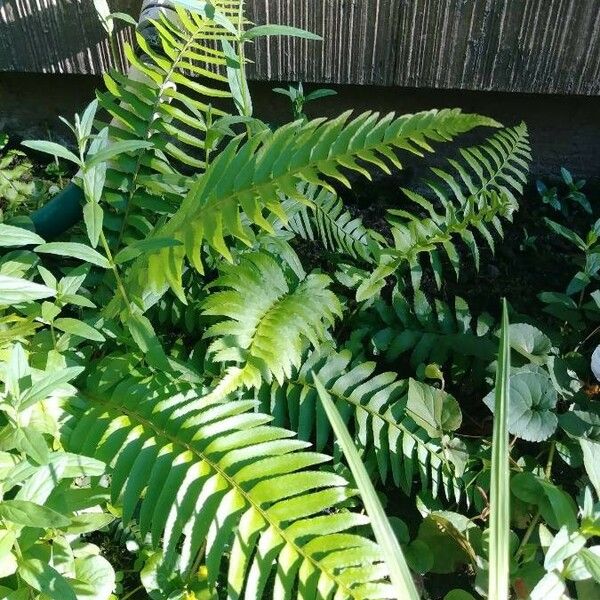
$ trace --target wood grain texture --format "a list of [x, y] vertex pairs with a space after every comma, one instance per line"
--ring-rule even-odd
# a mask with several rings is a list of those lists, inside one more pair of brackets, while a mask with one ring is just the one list
[[[252, 77], [259, 80], [386, 85], [409, 87], [600, 95], [600, 0], [247, 0], [250, 18], [257, 23], [282, 23], [308, 29], [323, 35], [324, 43], [288, 38], [258, 40], [250, 53], [256, 62], [249, 71]], [[97, 22], [91, 0], [0, 0], [0, 71], [80, 73], [101, 73], [111, 61], [103, 31]], [[111, 0], [112, 9], [139, 14], [140, 0]], [[119, 36], [123, 39], [129, 35], [124, 30]]]

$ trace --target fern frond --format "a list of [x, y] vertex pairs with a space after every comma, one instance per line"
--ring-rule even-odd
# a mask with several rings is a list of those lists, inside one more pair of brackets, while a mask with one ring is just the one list
[[315, 347], [327, 336], [327, 330], [341, 314], [341, 306], [335, 294], [328, 289], [329, 277], [316, 273], [310, 274], [303, 280], [290, 283], [285, 273], [272, 256], [264, 252], [244, 254], [236, 266], [225, 265], [222, 270], [223, 274], [210, 286], [221, 290], [210, 294], [203, 304], [203, 314], [224, 319], [210, 327], [204, 336], [217, 339], [211, 344], [208, 351], [213, 361], [229, 366], [227, 378], [236, 382], [235, 386], [259, 387], [263, 380], [270, 381], [273, 377], [280, 382], [291, 375], [293, 367], [299, 367], [307, 343]]
[[409, 301], [404, 293], [396, 289], [393, 295], [391, 306], [381, 301], [376, 304], [376, 309], [385, 326], [373, 335], [372, 342], [375, 353], [384, 355], [387, 361], [394, 363], [403, 355], [408, 355], [412, 367], [416, 368], [423, 364], [434, 363], [444, 366], [450, 363], [455, 375], [470, 373], [475, 378], [481, 378], [486, 365], [493, 360], [495, 349], [495, 338], [493, 334], [494, 321], [489, 314], [483, 313], [477, 317], [473, 316], [467, 303], [461, 297], [456, 297], [451, 305], [439, 299], [430, 301], [420, 289], [415, 292], [413, 302]]
[[198, 180], [175, 215], [163, 227], [157, 228], [155, 235], [178, 240], [183, 246], [159, 251], [139, 259], [130, 269], [128, 285], [139, 292], [149, 289], [160, 292], [171, 286], [177, 294], [182, 294], [180, 281], [185, 257], [199, 272], [203, 272], [201, 255], [203, 242], [229, 261], [232, 257], [225, 237], [232, 236], [250, 245], [251, 240], [241, 218], [242, 213], [250, 223], [271, 232], [272, 227], [263, 212], [273, 213], [283, 221], [288, 219], [282, 208], [282, 194], [303, 203], [310, 203], [298, 190], [298, 185], [305, 182], [326, 188], [322, 175], [348, 183], [340, 168], [366, 173], [359, 161], [387, 170], [386, 160], [399, 167], [400, 163], [393, 150], [399, 148], [422, 156], [422, 150], [432, 151], [429, 142], [446, 140], [480, 125], [497, 126], [493, 120], [475, 115], [464, 114], [456, 110], [431, 111], [398, 117], [390, 114], [382, 118], [376, 113], [365, 113], [350, 121], [348, 112], [331, 121], [321, 119], [306, 123], [296, 122], [282, 127], [274, 133], [263, 132], [242, 143], [239, 139], [232, 141]]
[[[206, 146], [205, 141], [211, 118], [227, 114], [211, 106], [215, 99], [230, 97], [225, 71], [226, 57], [222, 50], [210, 47], [211, 39], [229, 39], [232, 34], [208, 16], [192, 13], [177, 7], [175, 18], [168, 17], [161, 10], [152, 25], [156, 30], [158, 47], [152, 47], [140, 33], [136, 33], [137, 43], [143, 53], [143, 60], [137, 57], [131, 46], [127, 45], [125, 51], [128, 61], [136, 69], [136, 77], [128, 77], [116, 71], [104, 75], [107, 91], [97, 93], [100, 105], [114, 118], [108, 130], [114, 141], [136, 139], [152, 142], [153, 147], [134, 156], [126, 154], [117, 157], [107, 175], [106, 199], [118, 209], [125, 210], [127, 215], [144, 208], [160, 213], [173, 213], [179, 205], [181, 195], [189, 190], [186, 179], [179, 174], [182, 166], [203, 170], [205, 166]], [[228, 14], [233, 10], [227, 3], [215, 2], [215, 8]], [[192, 77], [202, 76], [201, 82]]]
[[462, 495], [460, 475], [445, 454], [445, 445], [453, 441], [447, 437], [442, 440], [431, 439], [406, 413], [408, 380], [398, 380], [396, 374], [390, 372], [375, 374], [376, 363], [370, 362], [354, 365], [349, 351], [335, 352], [326, 346], [312, 353], [297, 371], [282, 384], [264, 385], [259, 392], [262, 410], [274, 415], [276, 424], [297, 431], [301, 440], [314, 440], [317, 450], [323, 450], [331, 438], [331, 429], [326, 415], [319, 401], [314, 379], [315, 374], [330, 394], [345, 422], [351, 424], [357, 445], [365, 455], [365, 460], [372, 460], [376, 464], [379, 476], [384, 483], [391, 476], [395, 484], [410, 495], [415, 476], [419, 477], [423, 489], [430, 490], [435, 498], [443, 488], [447, 498], [459, 501]]
[[329, 190], [310, 185], [301, 194], [310, 200], [309, 207], [290, 200], [290, 208], [284, 205], [284, 209], [289, 216], [287, 228], [305, 240], [314, 241], [318, 239], [327, 250], [369, 262], [373, 262], [373, 251], [376, 243], [368, 229], [363, 224], [359, 217], [353, 217], [350, 212], [346, 210], [341, 199]]
[[333, 597], [343, 599], [394, 598], [380, 551], [372, 541], [351, 531], [367, 522], [365, 515], [347, 509], [354, 493], [343, 478], [326, 470], [314, 468], [329, 460], [325, 455], [307, 451], [307, 444], [293, 438], [292, 432], [269, 425], [270, 417], [256, 412], [254, 401], [209, 401], [196, 390], [168, 381], [166, 377], [153, 376], [144, 380], [129, 379], [119, 384], [109, 398], [97, 398], [98, 389], [83, 394], [86, 401], [66, 444], [96, 458], [102, 457], [113, 469], [111, 494], [114, 503], [121, 504], [126, 525], [135, 517], [142, 536], [149, 535], [154, 547], [162, 548], [164, 565], [178, 570], [185, 578], [195, 573], [194, 566], [204, 560], [210, 586], [215, 587], [222, 565], [227, 569], [227, 590], [219, 590], [219, 597], [257, 599], [264, 597], [267, 581], [274, 580], [274, 597], [296, 597], [308, 600]]
[[418, 210], [392, 209], [388, 211], [395, 246], [383, 250], [380, 265], [357, 291], [358, 300], [365, 300], [375, 295], [385, 284], [385, 279], [403, 266], [410, 271], [413, 287], [419, 288], [424, 267], [422, 257], [426, 258], [433, 272], [437, 287], [441, 287], [443, 258], [448, 259], [458, 279], [461, 267], [460, 253], [456, 243], [460, 239], [471, 252], [475, 267], [479, 269], [479, 242], [476, 235], [494, 252], [495, 248], [494, 235], [503, 236], [502, 218], [511, 221], [518, 204], [515, 194], [521, 194], [531, 158], [526, 125], [500, 130], [482, 145], [460, 150], [462, 160], [448, 159], [450, 171], [432, 168], [435, 178], [422, 182], [433, 194], [432, 200], [414, 191], [403, 189], [408, 199], [415, 204]]

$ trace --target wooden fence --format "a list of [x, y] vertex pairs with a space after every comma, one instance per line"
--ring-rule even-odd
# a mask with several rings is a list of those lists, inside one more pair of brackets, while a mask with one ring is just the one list
[[[353, 84], [592, 95], [600, 95], [600, 0], [247, 0], [249, 16], [257, 23], [283, 23], [308, 29], [324, 36], [323, 44], [286, 38], [261, 41], [255, 45], [252, 77], [263, 80]], [[100, 73], [110, 64], [110, 53], [91, 0], [0, 0], [0, 71], [64, 73]], [[135, 16], [139, 10], [140, 0], [109, 0], [112, 9], [128, 11]], [[126, 30], [120, 32], [121, 40], [128, 39], [131, 33]]]

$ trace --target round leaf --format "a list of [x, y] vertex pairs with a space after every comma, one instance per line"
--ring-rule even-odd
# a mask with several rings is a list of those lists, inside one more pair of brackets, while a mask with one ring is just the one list
[[511, 347], [521, 353], [526, 355], [542, 357], [550, 353], [552, 346], [551, 340], [543, 332], [531, 325], [523, 323], [510, 324], [509, 332]]
[[553, 410], [557, 402], [557, 393], [548, 377], [537, 373], [526, 373], [511, 376], [510, 384], [509, 432], [527, 441], [538, 442], [549, 438], [557, 428], [558, 420]]
[[[526, 371], [512, 375], [510, 379], [510, 398], [508, 422], [509, 433], [527, 441], [538, 442], [548, 439], [556, 430], [558, 423], [558, 418], [553, 411], [557, 402], [557, 393], [550, 379], [544, 373]], [[492, 391], [483, 400], [493, 413], [494, 407], [494, 392]]]
[[110, 563], [103, 557], [96, 555], [93, 555], [75, 559], [75, 574], [76, 580], [73, 584], [78, 600], [109, 600], [115, 586], [115, 573]]

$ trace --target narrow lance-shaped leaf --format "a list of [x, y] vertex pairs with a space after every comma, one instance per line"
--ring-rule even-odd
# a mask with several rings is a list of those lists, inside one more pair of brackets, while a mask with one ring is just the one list
[[418, 600], [419, 596], [407, 564], [397, 538], [386, 515], [368, 474], [342, 418], [334, 404], [329, 394], [315, 374], [314, 379], [320, 399], [358, 487], [367, 512], [370, 518], [373, 530], [389, 568], [392, 584], [396, 591], [398, 600]]
[[509, 596], [509, 546], [510, 524], [510, 480], [509, 457], [509, 438], [508, 429], [510, 353], [509, 326], [506, 299], [503, 303], [502, 325], [497, 368], [492, 449], [489, 555], [489, 578], [488, 599], [493, 600], [506, 600]]

